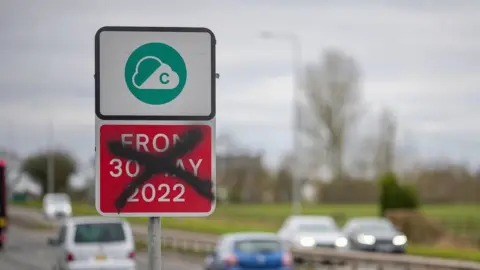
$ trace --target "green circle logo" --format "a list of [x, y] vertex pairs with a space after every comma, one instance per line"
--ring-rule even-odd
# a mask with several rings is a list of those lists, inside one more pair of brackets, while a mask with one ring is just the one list
[[129, 57], [125, 65], [125, 81], [128, 88], [133, 95], [139, 100], [145, 103], [153, 105], [159, 105], [168, 103], [175, 99], [182, 91], [185, 85], [187, 77], [187, 72], [186, 65], [182, 57], [175, 49], [168, 45], [161, 43], [147, 43], [134, 50]]

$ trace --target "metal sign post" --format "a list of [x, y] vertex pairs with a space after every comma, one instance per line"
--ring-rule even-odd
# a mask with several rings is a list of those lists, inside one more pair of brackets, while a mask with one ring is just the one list
[[161, 243], [162, 245], [161, 236], [161, 217], [150, 217], [148, 221], [148, 270], [162, 270], [161, 259]]
[[218, 77], [215, 67], [215, 53], [216, 41], [213, 32], [207, 28], [191, 27], [132, 27], [106, 26], [98, 30], [95, 36], [95, 176], [96, 185], [95, 203], [98, 214], [108, 217], [148, 217], [148, 270], [161, 270], [161, 217], [203, 217], [211, 215], [216, 207], [215, 184], [216, 161], [215, 152], [215, 118], [216, 114], [215, 81]]

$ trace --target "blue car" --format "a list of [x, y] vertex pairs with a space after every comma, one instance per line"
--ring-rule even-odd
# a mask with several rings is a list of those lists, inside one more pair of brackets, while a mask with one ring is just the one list
[[287, 246], [276, 234], [270, 233], [234, 233], [222, 236], [217, 243], [214, 251], [205, 258], [205, 270], [250, 270], [254, 269], [259, 270], [293, 270], [292, 257]]

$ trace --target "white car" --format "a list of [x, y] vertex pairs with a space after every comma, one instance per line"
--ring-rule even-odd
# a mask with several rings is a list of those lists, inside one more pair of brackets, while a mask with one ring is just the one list
[[343, 235], [341, 231], [337, 226], [333, 218], [328, 216], [292, 216], [287, 218], [280, 229], [278, 233], [280, 237], [290, 243], [292, 247], [303, 248], [313, 248], [317, 247], [324, 248], [333, 248], [342, 250], [348, 248], [349, 244], [347, 238]]
[[72, 207], [70, 198], [67, 194], [61, 193], [49, 193], [44, 196], [43, 201], [43, 207], [44, 215], [48, 220], [59, 219], [72, 216]]
[[58, 270], [98, 270], [102, 269], [129, 270], [136, 270], [135, 251], [135, 245], [134, 238], [131, 227], [126, 220], [118, 218], [94, 217], [75, 217], [64, 220], [57, 237], [48, 239], [48, 244], [57, 248], [55, 262], [53, 269]]

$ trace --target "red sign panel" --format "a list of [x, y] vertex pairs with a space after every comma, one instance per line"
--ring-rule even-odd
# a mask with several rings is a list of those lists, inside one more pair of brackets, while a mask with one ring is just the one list
[[[192, 126], [182, 125], [102, 125], [99, 132], [100, 136], [99, 160], [100, 169], [97, 186], [96, 206], [99, 213], [104, 215], [117, 214], [118, 210], [115, 206], [115, 201], [130, 182], [142, 172], [143, 167], [134, 161], [116, 157], [109, 151], [108, 144], [113, 141], [121, 141], [123, 145], [128, 146], [138, 151], [160, 154], [175, 145], [181, 138], [181, 134]], [[214, 209], [214, 203], [199, 194], [185, 182], [172, 175], [162, 173], [155, 175], [129, 197], [124, 208], [120, 211], [120, 215], [129, 216], [202, 216], [211, 213]], [[175, 161], [176, 166], [190, 172], [199, 178], [211, 181], [213, 173], [212, 162], [212, 128], [208, 125], [198, 125], [204, 135], [202, 141], [189, 152]]]

